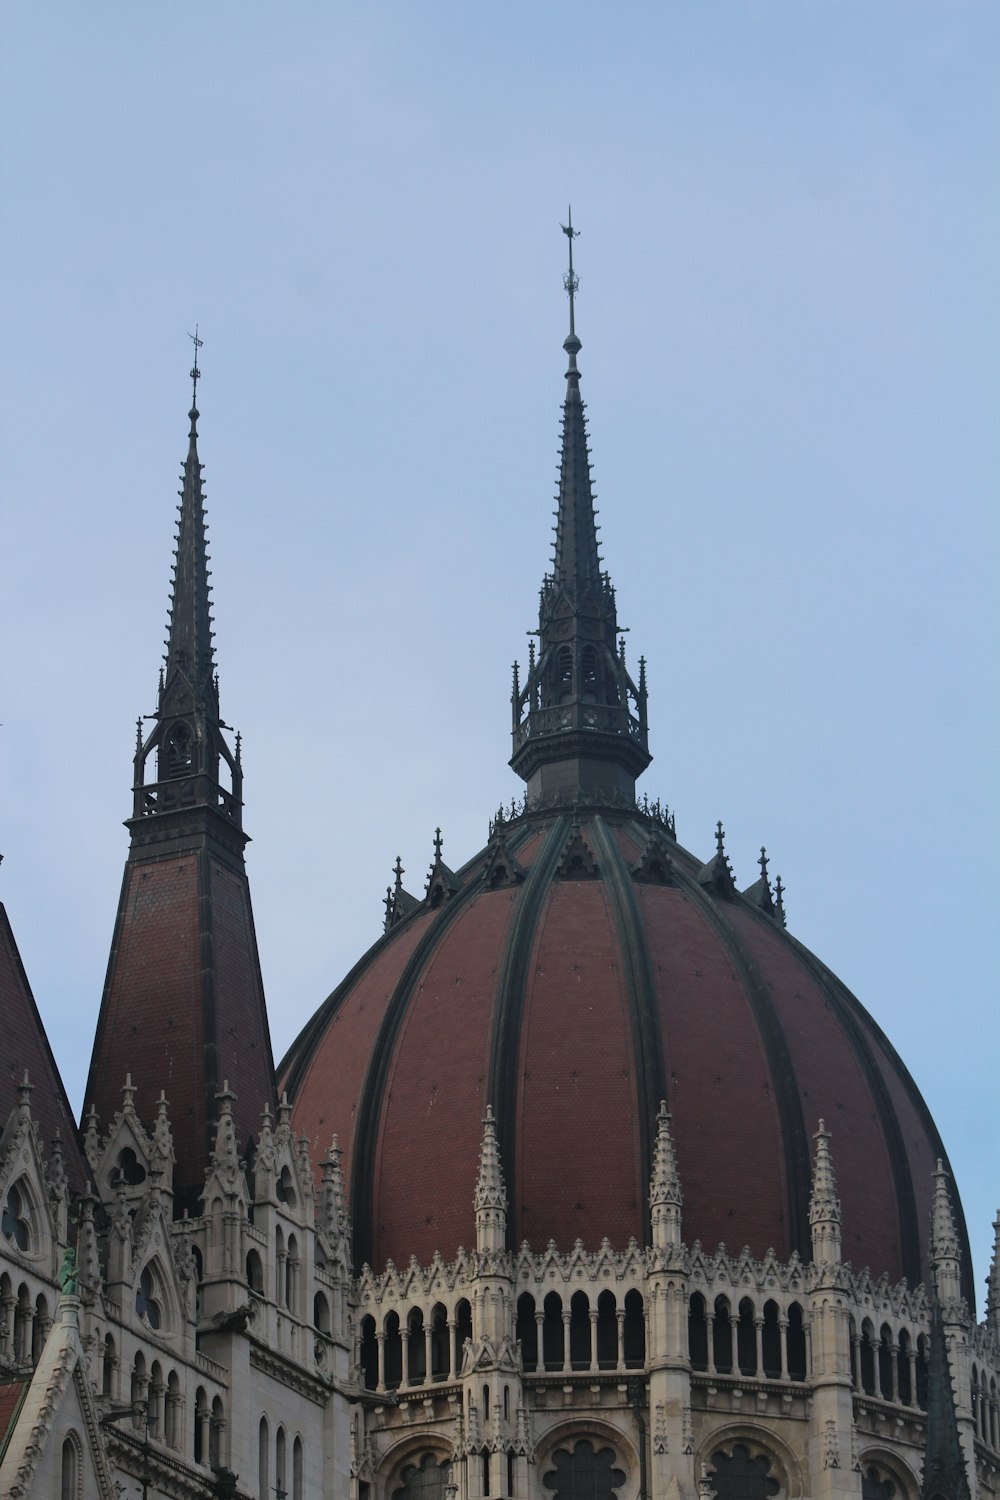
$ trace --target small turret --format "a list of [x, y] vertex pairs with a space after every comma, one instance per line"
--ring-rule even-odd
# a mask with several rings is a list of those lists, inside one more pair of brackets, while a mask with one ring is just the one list
[[652, 1243], [654, 1249], [664, 1250], [682, 1243], [682, 1194], [666, 1102], [662, 1100], [657, 1120], [657, 1131], [649, 1199], [650, 1207]]
[[818, 1265], [838, 1264], [842, 1257], [841, 1205], [838, 1197], [832, 1157], [829, 1144], [831, 1137], [822, 1118], [815, 1136], [816, 1150], [809, 1210], [809, 1217], [813, 1261]]
[[961, 1245], [956, 1227], [948, 1185], [949, 1175], [945, 1169], [942, 1160], [938, 1159], [934, 1179], [931, 1233], [931, 1254], [936, 1294], [940, 1302], [945, 1318], [951, 1317], [961, 1301]]
[[995, 1234], [994, 1247], [989, 1274], [987, 1278], [987, 1324], [996, 1339], [1000, 1343], [1000, 1212], [998, 1212], [993, 1224]]
[[507, 1228], [507, 1197], [496, 1133], [493, 1109], [489, 1104], [484, 1118], [479, 1168], [475, 1193], [477, 1249], [480, 1253], [501, 1252], [505, 1249]]

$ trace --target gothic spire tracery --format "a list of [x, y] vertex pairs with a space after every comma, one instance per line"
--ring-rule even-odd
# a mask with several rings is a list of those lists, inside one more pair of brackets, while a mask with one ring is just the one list
[[569, 247], [569, 268], [563, 280], [570, 302], [570, 329], [563, 345], [568, 357], [563, 417], [553, 563], [541, 586], [537, 652], [529, 652], [529, 670], [523, 682], [515, 666], [512, 700], [513, 753], [510, 764], [528, 783], [528, 804], [551, 798], [634, 801], [635, 779], [648, 764], [645, 664], [637, 686], [629, 674], [617, 616], [615, 591], [600, 559], [585, 414], [577, 357], [582, 345], [575, 327], [575, 298], [580, 283], [573, 266], [573, 241], [578, 235], [570, 216], [563, 228]]

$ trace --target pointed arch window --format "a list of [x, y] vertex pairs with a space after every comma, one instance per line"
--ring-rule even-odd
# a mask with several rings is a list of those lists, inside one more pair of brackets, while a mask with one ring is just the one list
[[862, 1477], [862, 1500], [894, 1500], [897, 1493], [896, 1487], [892, 1481], [883, 1475], [876, 1465], [869, 1465], [864, 1471]]
[[146, 1322], [150, 1328], [156, 1330], [160, 1328], [162, 1323], [162, 1305], [156, 1280], [152, 1268], [147, 1265], [141, 1273], [136, 1291], [135, 1304], [137, 1316]]
[[21, 1183], [15, 1183], [8, 1189], [2, 1212], [2, 1234], [21, 1253], [28, 1253], [31, 1242], [30, 1213], [27, 1195]]
[[193, 763], [193, 736], [189, 725], [182, 720], [172, 726], [166, 738], [165, 747], [165, 767], [168, 778], [183, 776], [191, 770]]
[[71, 1431], [64, 1439], [61, 1456], [61, 1485], [60, 1494], [61, 1500], [79, 1500], [82, 1490], [82, 1445], [76, 1431]]

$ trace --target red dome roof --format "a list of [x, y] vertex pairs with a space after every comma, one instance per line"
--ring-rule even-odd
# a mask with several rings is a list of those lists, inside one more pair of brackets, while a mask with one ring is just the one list
[[830, 1130], [843, 1214], [845, 1258], [895, 1279], [927, 1280], [932, 1171], [943, 1149], [928, 1110], [894, 1050], [862, 1006], [815, 957], [783, 929], [764, 882], [740, 895], [722, 854], [706, 866], [678, 845], [658, 817], [610, 809], [528, 814], [503, 826], [452, 883], [442, 881], [372, 948], [306, 1027], [281, 1067], [299, 1130], [321, 1149], [338, 1133], [351, 1194], [358, 1263], [426, 1261], [475, 1243], [473, 1200], [483, 1114], [494, 1105], [510, 1202], [510, 1243], [598, 1246], [648, 1240], [647, 1199], [658, 1100], [668, 1101], [683, 1191], [685, 1241], [809, 1257], [808, 1207], [812, 1137], [822, 1116]]

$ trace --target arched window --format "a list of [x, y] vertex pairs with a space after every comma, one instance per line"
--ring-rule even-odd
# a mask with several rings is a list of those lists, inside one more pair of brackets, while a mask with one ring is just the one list
[[2, 1233], [9, 1243], [22, 1253], [28, 1253], [31, 1243], [30, 1220], [28, 1197], [23, 1183], [15, 1183], [7, 1191], [2, 1212]]
[[590, 1368], [591, 1360], [591, 1332], [589, 1299], [584, 1292], [578, 1291], [571, 1297], [570, 1310], [570, 1357], [571, 1367], [576, 1370], [585, 1370]]
[[615, 1369], [618, 1364], [617, 1308], [614, 1294], [609, 1290], [605, 1290], [600, 1293], [598, 1300], [598, 1315], [596, 1329], [598, 1368], [603, 1369]]
[[535, 1299], [530, 1293], [524, 1293], [518, 1298], [517, 1306], [516, 1336], [521, 1346], [522, 1362], [525, 1371], [535, 1371], [538, 1366], [538, 1343]]
[[447, 1479], [448, 1462], [440, 1462], [434, 1453], [424, 1453], [417, 1463], [407, 1464], [402, 1471], [399, 1486], [392, 1491], [392, 1500], [442, 1500]]
[[446, 1307], [439, 1303], [433, 1307], [431, 1314], [431, 1376], [436, 1381], [447, 1379], [450, 1374], [449, 1351], [450, 1339]]
[[910, 1360], [911, 1342], [910, 1336], [907, 1330], [900, 1331], [897, 1359], [897, 1375], [899, 1395], [900, 1400], [903, 1404], [912, 1405], [913, 1397]]
[[210, 1466], [216, 1468], [221, 1466], [225, 1450], [225, 1420], [224, 1409], [221, 1397], [217, 1396], [213, 1399], [209, 1429], [209, 1450]]
[[289, 1167], [286, 1163], [282, 1167], [277, 1179], [275, 1189], [278, 1200], [290, 1208], [294, 1208], [296, 1203], [296, 1197], [292, 1175]]
[[737, 1442], [729, 1453], [719, 1450], [712, 1454], [710, 1475], [717, 1500], [767, 1500], [779, 1493], [780, 1481], [771, 1474], [772, 1462], [766, 1455], [753, 1456], [746, 1445]]
[[117, 1361], [114, 1337], [108, 1332], [104, 1339], [102, 1359], [102, 1396], [111, 1397], [114, 1393], [114, 1378]]
[[572, 692], [572, 650], [567, 644], [559, 648], [557, 660], [558, 677], [560, 692], [563, 698]]
[[803, 1310], [797, 1302], [793, 1302], [788, 1309], [787, 1345], [788, 1363], [788, 1375], [792, 1380], [801, 1381], [805, 1380], [807, 1373], [806, 1342]]
[[689, 1356], [693, 1371], [708, 1371], [708, 1344], [705, 1299], [700, 1293], [695, 1293], [690, 1297], [688, 1328]]
[[771, 1379], [779, 1379], [782, 1372], [782, 1358], [779, 1311], [776, 1301], [768, 1300], [763, 1307], [764, 1319], [762, 1333], [763, 1372], [765, 1377]]
[[[130, 1403], [137, 1409], [145, 1403], [148, 1386], [148, 1378], [145, 1361], [143, 1354], [140, 1350], [136, 1354], [131, 1374], [130, 1393]], [[138, 1410], [133, 1422], [138, 1428], [141, 1419]]]
[[303, 1447], [301, 1438], [296, 1436], [293, 1443], [292, 1466], [292, 1500], [303, 1500]]
[[400, 1333], [400, 1324], [398, 1316], [395, 1312], [390, 1312], [385, 1319], [383, 1352], [384, 1368], [384, 1383], [387, 1389], [395, 1389], [402, 1383], [402, 1343]]
[[424, 1384], [426, 1373], [426, 1352], [423, 1311], [418, 1308], [412, 1308], [408, 1314], [407, 1319], [408, 1340], [407, 1345], [407, 1379], [410, 1384]]
[[323, 1291], [317, 1291], [314, 1296], [313, 1320], [316, 1331], [329, 1336], [331, 1327], [329, 1305], [326, 1295]]
[[286, 1474], [287, 1442], [284, 1427], [279, 1425], [276, 1436], [275, 1457], [275, 1491], [286, 1491]]
[[583, 647], [581, 658], [582, 692], [592, 697], [595, 693], [597, 682], [596, 654], [594, 646], [588, 644]]
[[862, 1325], [861, 1346], [860, 1344], [861, 1388], [867, 1394], [874, 1395], [876, 1391], [876, 1372], [874, 1334], [873, 1327], [869, 1320], [865, 1319]]
[[557, 1293], [551, 1292], [544, 1298], [543, 1309], [543, 1361], [545, 1370], [562, 1370], [564, 1363], [564, 1332], [561, 1299]]
[[893, 1500], [897, 1493], [896, 1485], [881, 1472], [877, 1465], [868, 1465], [863, 1472], [862, 1479], [862, 1500]]
[[739, 1302], [737, 1332], [737, 1358], [740, 1374], [754, 1376], [757, 1372], [755, 1309], [753, 1302], [747, 1297]]
[[209, 1411], [207, 1395], [203, 1387], [198, 1387], [195, 1396], [194, 1457], [196, 1463], [204, 1465], [208, 1457], [209, 1443], [208, 1429], [209, 1421]]
[[256, 1250], [250, 1250], [246, 1258], [246, 1279], [249, 1290], [260, 1296], [264, 1296], [264, 1275], [262, 1262], [260, 1256]]
[[262, 1416], [259, 1423], [258, 1446], [258, 1492], [259, 1500], [270, 1500], [269, 1469], [269, 1428], [266, 1416]]
[[69, 1433], [63, 1441], [61, 1457], [61, 1500], [79, 1500], [82, 1493], [82, 1445], [75, 1431]]
[[378, 1349], [375, 1319], [369, 1315], [361, 1321], [360, 1361], [365, 1388], [369, 1390], [378, 1389]]
[[155, 1278], [151, 1266], [147, 1265], [141, 1273], [135, 1295], [135, 1305], [137, 1316], [146, 1322], [151, 1329], [155, 1330], [161, 1328], [162, 1318], [162, 1306]]
[[543, 1476], [544, 1487], [553, 1492], [554, 1500], [614, 1500], [616, 1493], [625, 1483], [626, 1475], [623, 1469], [617, 1467], [613, 1450], [607, 1446], [596, 1449], [589, 1439], [581, 1439], [575, 1443], [572, 1451], [565, 1448], [557, 1449], [552, 1458], [553, 1468]]
[[460, 1373], [462, 1368], [466, 1340], [471, 1341], [473, 1336], [472, 1310], [469, 1300], [462, 1298], [456, 1306], [455, 1357], [453, 1368], [456, 1374]]
[[716, 1371], [721, 1374], [728, 1374], [732, 1372], [733, 1364], [733, 1343], [730, 1307], [728, 1299], [722, 1295], [715, 1299], [713, 1327], [713, 1358]]
[[892, 1338], [891, 1331], [887, 1324], [883, 1324], [880, 1333], [877, 1361], [879, 1393], [884, 1400], [888, 1401], [892, 1400], [893, 1378], [893, 1365]]
[[181, 1396], [179, 1380], [175, 1371], [171, 1371], [168, 1378], [165, 1400], [165, 1439], [170, 1448], [179, 1449], [182, 1444]]
[[627, 1368], [642, 1368], [645, 1363], [645, 1320], [643, 1298], [637, 1290], [633, 1289], [626, 1294], [624, 1301], [625, 1314], [623, 1335], [625, 1364]]
[[285, 1306], [294, 1314], [298, 1313], [298, 1295], [299, 1259], [297, 1241], [294, 1234], [290, 1234], [288, 1238], [287, 1257], [285, 1265]]
[[191, 729], [183, 720], [173, 725], [168, 733], [165, 744], [165, 779], [181, 776], [190, 771], [193, 761], [193, 745]]

